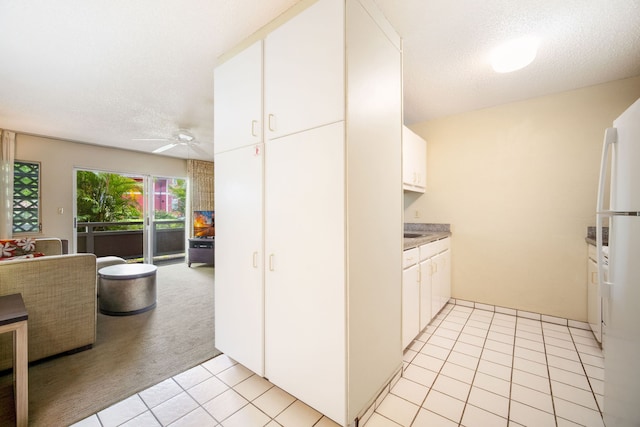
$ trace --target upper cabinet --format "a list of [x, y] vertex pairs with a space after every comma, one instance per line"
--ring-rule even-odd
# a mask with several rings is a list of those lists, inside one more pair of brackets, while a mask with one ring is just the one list
[[403, 126], [403, 190], [424, 193], [426, 189], [427, 163], [427, 144], [425, 140], [405, 126]]
[[224, 105], [224, 108], [214, 108], [214, 151], [218, 153], [262, 142], [262, 41], [258, 41], [214, 70], [214, 94], [216, 105]]
[[316, 3], [269, 34], [265, 39], [264, 75], [265, 83], [265, 138], [268, 140], [343, 120], [345, 108], [344, 33], [337, 25], [345, 20], [344, 3], [335, 1], [326, 1]]

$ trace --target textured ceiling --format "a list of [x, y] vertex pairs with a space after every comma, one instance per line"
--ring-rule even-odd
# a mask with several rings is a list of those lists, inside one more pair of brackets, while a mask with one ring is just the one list
[[[0, 0], [0, 128], [69, 140], [146, 151], [165, 145], [164, 141], [132, 141], [138, 138], [170, 138], [179, 127], [191, 130], [209, 155], [202, 157], [182, 146], [162, 153], [169, 156], [213, 159], [213, 70], [218, 57], [298, 1], [294, 0], [91, 0]], [[530, 0], [526, 1], [498, 0], [453, 2], [448, 0], [374, 0], [404, 39], [405, 119], [409, 123], [624, 78], [640, 75], [640, 0]], [[486, 59], [491, 48], [509, 38], [532, 34], [542, 38], [538, 57], [531, 66], [511, 74], [494, 74]]]

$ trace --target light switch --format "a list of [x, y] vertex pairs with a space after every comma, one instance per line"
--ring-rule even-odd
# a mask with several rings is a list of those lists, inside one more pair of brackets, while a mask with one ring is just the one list
[[63, 207], [59, 207], [58, 210], [58, 214], [62, 215], [64, 213], [64, 209]]

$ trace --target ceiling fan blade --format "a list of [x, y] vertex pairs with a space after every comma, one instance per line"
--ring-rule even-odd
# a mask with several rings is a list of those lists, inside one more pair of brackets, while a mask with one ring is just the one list
[[152, 153], [160, 153], [170, 149], [179, 144], [177, 143], [171, 143], [166, 145], [165, 145], [158, 148], [152, 151]]
[[201, 148], [194, 144], [190, 144], [189, 147], [191, 150], [192, 148], [194, 152], [204, 157], [209, 157], [209, 154]]

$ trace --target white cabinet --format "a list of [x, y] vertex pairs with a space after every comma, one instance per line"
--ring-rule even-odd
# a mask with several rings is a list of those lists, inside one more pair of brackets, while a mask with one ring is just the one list
[[[402, 179], [401, 126], [401, 64], [400, 41], [370, 0], [320, 0], [306, 3], [288, 22], [265, 35], [239, 54], [223, 63], [215, 75], [216, 141], [216, 323], [216, 347], [260, 375], [343, 426], [355, 421], [402, 366], [401, 337], [401, 300], [402, 195], [398, 188]], [[233, 93], [242, 93], [243, 75], [254, 77], [252, 69], [258, 69], [265, 86], [246, 102], [260, 101], [259, 119], [236, 109]], [[260, 132], [257, 141], [244, 138], [247, 130]], [[226, 108], [236, 111], [225, 125]]]
[[430, 322], [451, 298], [450, 259], [450, 238], [447, 237], [421, 246], [404, 251], [402, 293], [402, 345], [404, 350]]
[[403, 252], [403, 262], [402, 299], [402, 348], [404, 349], [408, 347], [421, 330], [420, 323], [420, 301], [420, 287], [421, 281], [419, 265], [419, 251], [417, 247]]
[[403, 126], [403, 189], [409, 191], [424, 193], [426, 188], [427, 166], [426, 168], [427, 156], [427, 148], [426, 141], [405, 126]]
[[587, 289], [588, 303], [587, 308], [588, 322], [593, 333], [596, 339], [599, 343], [602, 343], [602, 301], [598, 277], [597, 254], [596, 246], [592, 245], [588, 245], [587, 276]]
[[[219, 327], [216, 321], [216, 347], [234, 356], [237, 361], [255, 372], [260, 373], [264, 371], [263, 357], [259, 351], [263, 346], [263, 258], [262, 253], [263, 157], [263, 145], [251, 146], [216, 154], [215, 161], [216, 232], [215, 249], [216, 268], [215, 287], [215, 312], [216, 320], [234, 327]], [[241, 340], [236, 338], [242, 336]]]
[[271, 139], [342, 120], [344, 120], [345, 93], [344, 78], [344, 31], [340, 30], [340, 23], [344, 22], [344, 1], [320, 1], [267, 35], [265, 39], [265, 57], [264, 66], [265, 92], [266, 138]]
[[214, 109], [214, 152], [218, 153], [245, 146], [256, 144], [262, 142], [262, 41], [258, 41], [214, 70], [214, 95], [216, 103], [225, 107]]
[[439, 243], [444, 252], [441, 252], [432, 259], [432, 314], [433, 318], [447, 303], [451, 297], [451, 293], [450, 276], [451, 278], [450, 267], [451, 254], [448, 247], [449, 239], [444, 239]]

